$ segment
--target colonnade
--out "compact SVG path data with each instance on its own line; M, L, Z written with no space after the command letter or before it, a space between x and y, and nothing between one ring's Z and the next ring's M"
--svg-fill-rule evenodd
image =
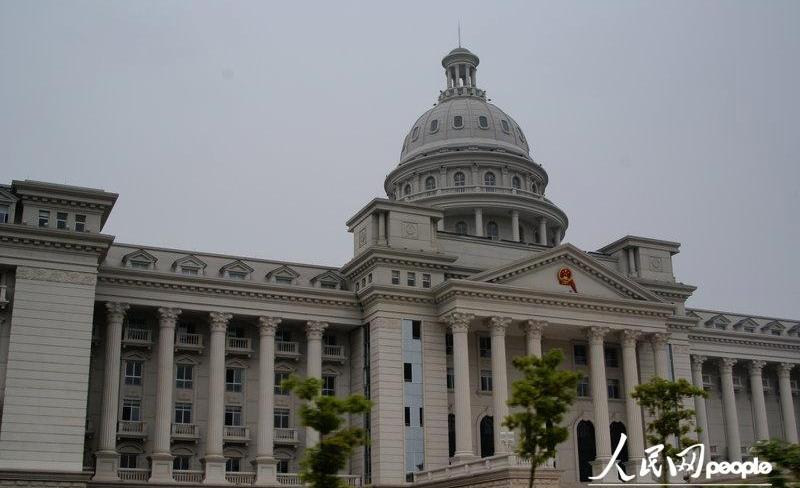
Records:
M171 425L173 404L172 397L174 382L174 343L176 322L181 313L180 308L158 308L159 326L156 404L150 482L172 482ZM204 462L206 483L225 483L224 433L226 332L232 313L209 312L209 355L208 412ZM107 310L106 357L100 435L95 480L108 481L117 479L118 454L116 450L119 400L122 329L128 304L110 302L105 305ZM282 319L276 317L260 316L258 320L259 337L259 380L256 446L256 485L276 484L276 462L273 456L274 430L274 417L275 332ZM306 324L307 342L307 376L321 378L322 368L322 336L328 325L324 322L310 321ZM306 433L306 446L312 446L319 441L315 431Z

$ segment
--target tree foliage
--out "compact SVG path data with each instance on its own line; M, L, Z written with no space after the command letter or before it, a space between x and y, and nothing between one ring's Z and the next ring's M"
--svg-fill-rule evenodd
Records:
M355 414L367 412L371 407L371 402L360 395L353 395L346 398L339 398L321 395L322 380L315 378L301 379L295 375L282 382L281 388L292 391L301 399L305 401L300 408L301 424L317 431L321 437L318 444L305 450L305 454L301 462L300 476L303 482L307 483L314 488L342 488L348 486L335 475L345 467L348 459L355 447L365 444L367 440L363 429L351 427L341 427L344 420L343 414Z
M652 445L661 444L665 447L661 453L662 466L666 466L666 458L675 456L680 450L680 445L687 446L695 444L696 440L689 437L689 432L700 432L699 428L694 425L695 411L685 406L685 400L697 397L706 397L707 393L702 388L696 387L684 379L671 381L658 377L653 377L649 382L638 385L631 395L650 417L646 429L648 442ZM662 482L666 483L667 469L662 469ZM679 445L671 444L675 439L679 440Z
M507 404L520 409L505 418L504 425L511 429L519 429L520 437L516 452L522 457L531 461L529 487L533 486L536 468L548 459L555 457L557 445L568 438L568 429L560 425L566 412L576 397L576 390L580 375L575 372L557 369L563 360L563 352L553 349L539 358L532 356L517 357L513 361L514 367L522 373L523 377L513 382L511 398Z
M774 488L783 488L788 486L788 475L795 482L800 481L800 444L792 444L779 440L770 440L759 442L753 446L752 450L755 455L765 459L772 464L773 469L768 476L771 483Z

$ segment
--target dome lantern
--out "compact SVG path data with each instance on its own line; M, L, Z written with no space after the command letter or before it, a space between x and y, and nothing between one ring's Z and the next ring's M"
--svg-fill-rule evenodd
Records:
M480 58L465 48L458 47L446 55L442 60L442 65L445 70L446 82L446 89L440 93L439 101L458 96L472 96L481 98L485 98L485 91L477 88L476 77L476 73Z

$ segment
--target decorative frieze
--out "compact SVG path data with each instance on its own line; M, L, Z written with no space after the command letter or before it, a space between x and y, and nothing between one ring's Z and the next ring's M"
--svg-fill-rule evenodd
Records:
M29 280L55 282L95 286L96 280L96 274L90 273L52 269L27 267L21 266L16 269L16 279L21 280Z

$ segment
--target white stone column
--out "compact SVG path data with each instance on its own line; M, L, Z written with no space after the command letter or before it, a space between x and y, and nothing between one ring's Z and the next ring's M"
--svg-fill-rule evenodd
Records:
M96 467L93 479L97 481L113 481L118 480L117 470L119 458L116 449L117 418L119 403L119 388L122 329L126 312L129 308L129 304L113 302L106 302L107 316L107 329L105 339L105 368L99 445L99 449L96 455Z
M723 406L725 421L727 447L728 461L741 461L741 445L737 410L732 375L733 366L738 360L731 358L722 358L720 361L720 370L722 393Z
M483 227L482 209L480 208L474 208L475 224L475 236L484 236Z
M589 343L590 379L592 399L594 410L594 422L596 442L596 460L592 462L593 474L597 475L602 472L610 460L612 452L608 403L607 384L605 370L604 337L609 329L598 327L591 327L585 330ZM618 480L616 470L610 470L603 482L614 482Z
M628 474L634 474L644 455L644 437L642 411L635 399L630 396L639 383L637 360L637 341L641 334L637 331L630 329L621 331L624 384L624 392L626 404L626 414L629 460L627 468Z
M228 323L232 317L230 313L210 312L209 317L209 328L210 332L209 349L209 395L205 458L205 484L226 483L225 474L225 459L223 454L224 408L225 382L225 353L226 331Z
M560 227L556 227L554 237L554 245L558 247L561 243L562 239L562 228Z
M306 376L309 378L316 378L321 379L322 375L322 336L328 324L324 322L314 321L310 321L306 323L307 343L307 365ZM311 447L315 445L319 442L319 436L318 432L307 426L306 431L306 447Z
M512 238L513 242L520 242L519 221L519 212L516 210L512 210L511 213Z
M791 389L790 373L795 364L785 363L779 364L779 387L781 408L784 428L784 441L791 443L798 443L798 434L794 406Z
M651 335L651 342L653 347L655 362L655 375L666 380L670 380L669 356L668 351L668 340L670 336L668 333L656 333Z
M701 431L699 434L699 441L709 449L709 442L708 423L706 405L706 399L700 396L694 397L697 425ZM702 366L706 359L704 356L691 355L692 383L699 388L704 388Z
M547 245L548 242L547 237L547 222L545 217L541 217L539 221L539 230L538 243L541 245Z
M526 338L526 354L538 357L542 357L542 337L543 331L547 324L547 321L533 320L528 320L522 325Z
M158 309L159 319L158 359L157 382L155 432L153 450L151 457L151 469L150 482L169 483L174 482L172 475L172 457L170 447L173 404L172 396L173 390L173 364L176 321L181 311L180 309L162 307Z
M472 431L471 395L469 379L469 356L468 339L469 325L474 316L470 314L455 312L444 318L446 322L450 327L453 339L454 402L456 437L456 449L454 455L454 462L468 461L475 458L472 445Z
M506 330L511 321L511 318L495 316L489 319L489 325L491 332L491 359L492 369L494 437L495 454L507 454L507 448L502 441L503 437L502 432L508 431L507 427L502 425L505 418L508 414L508 388L506 364L506 349L505 340Z
M256 467L256 486L269 486L277 484L276 471L276 461L273 456L274 438L274 374L275 352L275 331L282 319L275 317L260 316L259 321L259 331L260 335L259 350L259 376L257 442L257 447L255 463Z
M766 362L754 360L749 362L749 371L752 401L755 418L755 431L756 441L769 439L769 432L767 415L765 402L762 372Z

